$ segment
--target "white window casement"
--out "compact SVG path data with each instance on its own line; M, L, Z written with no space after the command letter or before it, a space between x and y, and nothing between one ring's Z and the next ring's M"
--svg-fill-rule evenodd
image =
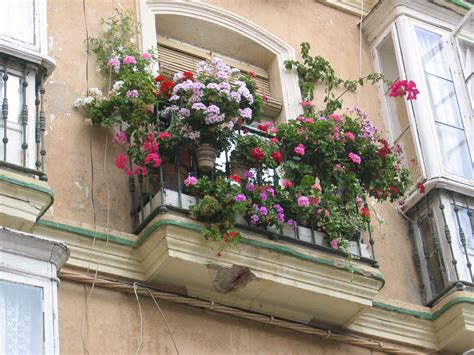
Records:
M439 4L425 0L404 1L396 0L386 0L380 2L364 20L363 27L370 43L376 69L392 81L403 79L415 81L420 92L417 99L412 101L388 97L388 87L380 87L382 112L389 135L393 143L401 145L405 150L404 164L410 169L414 182L424 181L427 193L422 193L413 186L406 202L407 214L411 220L410 234L413 238L415 262L419 270L426 302L430 301L458 281L473 282L472 267L474 260L473 228L474 176L474 124L472 95L474 50L474 18L468 4L460 2L451 6L449 10Z
M11 230L3 228L0 231L0 354L59 354L57 287L58 283L57 272L66 261L70 252L64 244Z
M42 136L45 131L37 132L43 125L39 121L44 118L39 115L43 108L35 103L41 101L43 85L45 77L51 73L55 66L54 62L47 54L47 43L46 0L19 0L17 1L0 1L0 12L2 16L0 23L0 161L31 169L36 168L41 170L43 166L42 159L38 151L42 149Z
M245 72L254 71L257 75L257 82L259 94L268 96L268 102L264 104L264 118L282 122L296 117L302 112L300 107L301 97L298 85L298 77L295 71L289 71L284 68L284 61L295 59L294 49L264 29L242 17L217 7L197 2L183 2L152 0L141 0L139 13L142 26L142 47L146 49L158 46L158 54L161 70L166 74L179 70L192 70L197 61L208 58L212 54L219 56L228 64Z

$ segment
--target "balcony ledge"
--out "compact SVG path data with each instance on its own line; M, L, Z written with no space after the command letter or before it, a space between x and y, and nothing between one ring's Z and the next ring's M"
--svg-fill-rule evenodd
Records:
M319 323L329 323L349 331L373 338L405 344L423 351L442 351L460 353L474 347L470 342L474 337L474 297L472 292L457 291L444 298L431 308L384 298L377 294L384 282L379 270L354 262L352 273L346 259L292 245L262 239L245 231L245 238L240 245L226 248L218 258L219 244L204 240L201 234L202 225L184 217L168 213L156 217L139 236L82 225L74 225L43 219L39 220L34 228L35 234L44 235L51 239L64 241L72 253L66 265L77 268L95 268L98 262L100 272L116 277L151 283L163 289L291 320L312 324ZM91 248L94 239L95 247Z
M12 171L2 169L0 172L0 225L10 228L27 232L31 230L36 221L47 211L54 201L54 195L47 183Z
M343 325L352 318L365 307L371 307L373 299L384 284L383 276L375 269L357 263L351 268L348 261L340 257L333 257L323 253L260 239L256 235L246 232L243 242L236 246L227 246L222 252L222 256L218 256L220 245L202 238L202 225L191 222L187 219L169 214L156 217L142 233L139 240L138 254L144 268L145 280L150 283L170 284L179 287L184 287L189 295L305 323L309 323L314 320L335 325Z

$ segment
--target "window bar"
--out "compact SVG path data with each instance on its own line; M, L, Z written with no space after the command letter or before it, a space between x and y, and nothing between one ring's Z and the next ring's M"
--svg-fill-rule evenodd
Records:
M39 108L40 102L39 97L39 93L38 86L35 91L35 139L36 151L35 156L36 154L36 160L35 164L36 168L38 171L41 169L40 150L41 135L40 132Z
M439 207L441 211L443 219L444 227L445 237L448 243L450 251L452 262L454 269L456 280L457 281L459 280L459 276L457 268L457 261L454 255L454 251L453 251L451 234L446 219L445 213L444 211L445 207L443 203L442 202L439 190L438 189L437 194L439 202Z
M138 225L137 220L135 197L135 181L134 176L130 173L129 180L129 189L131 196L131 214L133 222L136 225L134 226ZM132 171L133 170L132 163L131 155L129 153L129 161L130 171Z
M466 195L464 196L467 210L467 215L469 219L471 227L471 229L473 232L474 234L474 221L472 217L472 210L474 210L470 207L468 199ZM471 246L474 250L474 240L472 240L472 244L473 243ZM474 236L473 237L474 239Z
M44 75L41 80L40 93L40 115L39 113L40 121L40 143L41 147L40 151L41 159L41 171L44 172L44 158L46 154L45 145L44 145L45 123L44 101L45 88L44 90ZM42 180L47 180L46 174L39 177Z
M231 174L230 167L228 151L226 148L225 153L225 170L226 176L229 176Z
M4 133L2 141L3 142L4 150L4 155L3 160L6 161L7 159L7 145L8 141L7 132L8 107L7 88L8 74L7 72L6 59L4 63L4 68L3 75L2 79L4 83L4 92L2 106L2 114Z
M377 268L380 266L376 260L375 250L374 246L375 242L372 236L371 229L371 225L369 220L367 223L367 228L369 236L369 243L371 247L371 250L372 258L374 261L374 267ZM364 203L364 207L368 209L368 204L366 203Z
M443 257L441 250L441 245L434 219L434 215L433 211L430 207L429 203L431 194L429 194L426 199L426 206L428 213L427 213L431 235L435 249L435 253L437 258L438 266L440 270L443 282L443 287L448 286L448 279L445 265Z
M361 248L362 233L361 231L357 231L354 236L355 241L356 241L359 254L359 256L362 256L362 246ZM359 212L359 208L356 199L354 199L354 205L356 214L357 213Z
M141 220L140 224L141 223L143 222L145 218L144 211L143 184L143 176L141 170L140 172L137 176L137 181L139 197L140 210Z
M414 223L411 219L409 222L409 230L408 228L409 236L410 240L411 240L413 252L413 257L414 263L418 273L420 284L420 288L421 294L425 296L425 301L428 301L427 298L425 291L425 287L422 276L421 269L421 261L420 257L418 253L418 249L416 243L414 232L414 228L413 225Z
M310 231L313 244L316 244L314 229L314 222L312 219L310 223L311 224L310 227Z
M456 203L454 197L454 196L451 192L451 196L453 203L454 209L459 229L459 235L466 259L466 263L471 279L471 281L474 281L473 279L472 268L471 270L472 265L469 258L469 254L467 250L467 246L465 234L459 217L459 207Z
M29 72L29 68L26 66L23 74L22 91L22 98L23 102L21 114L22 122L22 132L23 142L21 146L22 150L22 156L23 166L26 167L27 151L28 147L27 140L27 132L26 134L28 119L28 113L27 98L26 94L28 85L27 76Z
M166 213L167 209L165 205L165 196L164 183L164 179L163 164L160 164L159 171L159 176L160 180L159 182L160 204L158 211L160 213ZM157 127L158 133L160 130L161 116L161 112L159 106L156 106L156 113ZM171 119L172 125L174 122L174 117L172 113Z
M416 208L417 212L417 224L421 235L422 249L425 260L427 272L428 272L428 277L430 284L430 289L433 296L437 294L437 292L435 284L435 280L432 268L430 261L430 254L427 242L425 239L425 235L423 233L423 218L420 217L420 213L419 209L420 205L419 203Z
M179 208L183 208L182 197L182 191L181 172L181 164L179 147L176 148L175 159L175 164L177 179L177 186L178 200L178 204Z

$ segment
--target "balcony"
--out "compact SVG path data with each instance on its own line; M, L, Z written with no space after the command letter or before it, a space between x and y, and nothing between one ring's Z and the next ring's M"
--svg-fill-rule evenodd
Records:
M47 183L47 177L44 171L44 159L46 152L44 145L45 125L44 96L45 92L43 85L46 74L45 70L39 65L0 53L0 99L1 103L0 134L2 138L0 146L0 188L2 192L2 199L0 203L0 225L28 231L53 203L54 196Z
M199 171L195 151L177 149L173 163L162 163L157 179L141 175L128 177L133 209L131 215L136 224L134 233L138 236L136 256L142 268L144 281L154 284L172 286L192 296L252 310L306 323L310 323L315 320L341 326L364 309L372 305L372 301L385 282L374 256L374 241L370 232L364 237L359 233L353 237L348 253L334 249L324 240L324 234L312 228L300 226L296 228L255 227L241 216L237 216L237 229L244 236L237 246L226 245L205 239L201 233L206 224L189 217L189 207L199 202L199 198L184 192L183 182L190 172L197 177L207 176L214 180L218 175L231 173L230 151L224 152L217 160L216 169L208 172ZM251 126L242 128L254 134L263 134ZM277 171L270 171L277 185ZM369 241L370 248L362 240Z

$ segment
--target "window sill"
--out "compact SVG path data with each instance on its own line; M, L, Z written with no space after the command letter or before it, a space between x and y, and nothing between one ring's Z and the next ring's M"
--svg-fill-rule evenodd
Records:
M48 76L53 72L56 66L56 62L53 58L39 52L27 49L18 45L13 44L6 41L0 37L0 53L2 53L39 65L45 69Z
M47 183L0 167L0 194L2 197L0 204L0 224L7 227L24 231L30 231L33 226L40 217L47 211L54 201L54 195Z

